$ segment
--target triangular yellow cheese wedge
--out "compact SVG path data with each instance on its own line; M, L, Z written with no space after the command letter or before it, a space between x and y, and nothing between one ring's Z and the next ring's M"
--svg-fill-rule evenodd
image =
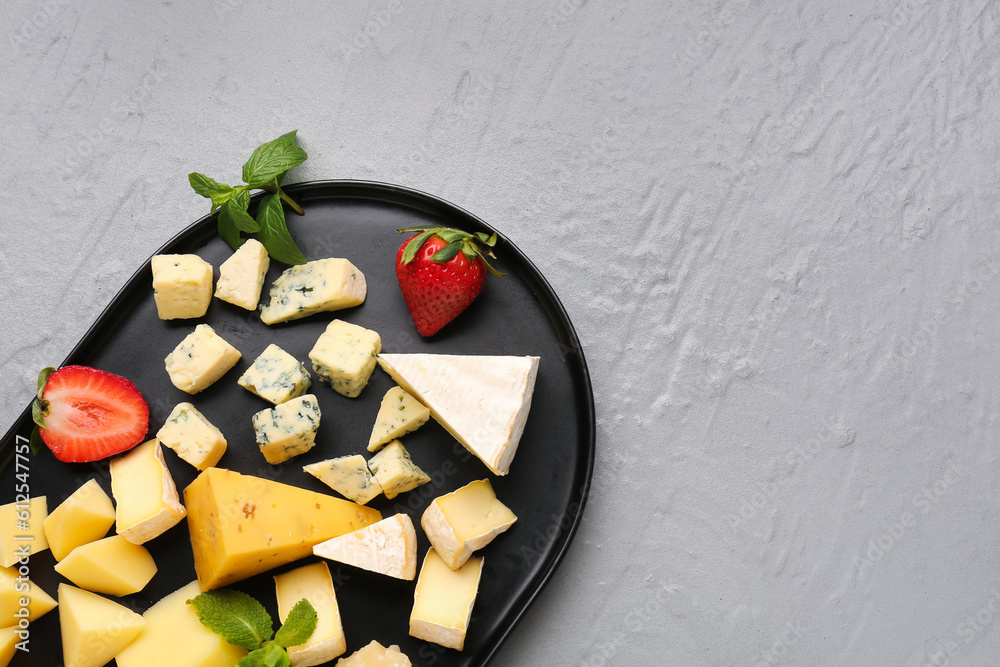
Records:
M117 603L90 592L62 583L58 590L60 623L65 667L101 667L110 661L136 637L146 624L142 616Z

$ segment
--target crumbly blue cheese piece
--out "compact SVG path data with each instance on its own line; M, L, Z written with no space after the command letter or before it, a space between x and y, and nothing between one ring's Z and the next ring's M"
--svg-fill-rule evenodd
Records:
M375 332L360 326L339 320L333 320L319 338L309 354L314 370L321 380L328 382L335 391L347 397L357 397L365 387L375 367L377 358L381 350L380 336Z
M308 390L311 384L311 378L306 366L275 344L270 344L238 380L238 384L260 397L277 405L302 395Z
M303 470L347 498L359 504L363 505L383 492L378 482L373 476L364 457L358 454L330 459L303 466Z
M212 265L196 255L190 254L155 255L151 261L153 278L154 298L159 318L165 320L195 318L205 316L211 299L213 276Z
M398 438L407 433L414 431L427 422L430 416L430 410L399 386L390 389L384 396L371 433L367 451L376 452L386 443Z
M258 445L268 464L277 464L308 451L314 446L316 433L319 427L321 414L315 395L307 394L255 414L252 419Z
M394 440L388 444L368 461L368 466L387 498L391 499L400 494L413 489L430 481L430 477L413 462L408 452L399 440Z
M291 267L283 272L270 287L270 302L262 307L260 318L266 324L274 324L304 317L319 312L333 311L359 305L364 302L367 292L366 280L362 272L349 261L341 258L329 258Z
M241 357L241 353L221 337L208 325L200 324L187 336L176 347L165 359L165 366L171 381L177 388L190 394L195 394L205 389L219 379L235 365Z
M203 470L216 465L227 449L227 442L221 431L190 403L184 402L175 406L156 436L160 443L174 451L179 457L199 470Z
M255 310L259 302L266 273L269 267L269 257L263 245L255 239L248 239L220 267L220 275L216 285L215 296L222 300L248 310Z

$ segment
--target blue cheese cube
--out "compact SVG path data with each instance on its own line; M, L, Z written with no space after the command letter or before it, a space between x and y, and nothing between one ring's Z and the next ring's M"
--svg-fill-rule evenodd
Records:
M205 389L219 379L235 365L241 357L241 353L221 337L207 324L199 324L192 333L185 337L165 359L165 366L171 381L177 388L190 394L195 394Z
M385 395L382 400L375 424L372 430L368 446L368 451L376 451L389 441L396 439L407 433L414 431L427 422L430 417L430 410L400 387L396 386L389 390Z
M267 462L273 465L281 463L293 457L309 451L315 445L315 438L320 422L321 413L315 395L307 394L258 413L252 417L258 445Z
M283 272L270 287L270 302L261 309L261 320L268 325L297 319L320 312L333 311L359 305L364 302L367 292L366 280L362 272L349 261L341 258L329 258L291 267Z
M327 460L303 466L303 470L350 500L363 505L383 492L379 484L374 478L363 455L350 455Z
M277 405L302 395L308 390L311 384L311 378L305 366L277 345L271 343L238 380L238 384L260 397Z
M256 310L261 294L266 273L269 267L269 257L263 245L255 239L248 239L220 267L220 275L216 285L215 296L221 300L251 311Z
M159 318L165 320L195 318L205 316L211 299L213 276L212 265L196 255L190 254L155 255L151 261L153 278L154 298Z
M360 326L339 320L332 320L309 354L314 370L320 379L329 383L334 390L347 397L357 397L365 387L375 367L381 348L380 336L375 332Z
M221 431L190 403L184 402L176 405L156 435L161 444L171 449L183 460L202 471L217 464L227 449L227 442Z
M394 440L388 444L368 461L368 466L388 500L430 481L430 477L414 464L408 452L399 440Z

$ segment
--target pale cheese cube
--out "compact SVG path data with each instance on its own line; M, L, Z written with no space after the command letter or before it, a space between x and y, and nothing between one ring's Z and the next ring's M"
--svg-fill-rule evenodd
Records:
M387 445L370 459L368 463L369 468L388 499L415 488L430 481L430 477L414 464L408 452L399 440L395 440Z
M31 580L24 579L16 567L0 568L0 627L4 627L18 624L20 619L17 615L23 607L27 609L27 620L32 621L44 615L56 607L56 601L49 596L44 590ZM21 604L26 598L27 604Z
M407 433L414 431L427 422L430 416L430 410L399 386L390 389L383 398L369 440L368 451L377 451L382 445Z
M517 518L509 509L498 500L488 479L472 482L453 492L434 499L421 518L421 525L438 555L453 569L461 567L475 551L486 546L498 535L513 525Z
M43 526L48 513L46 496L37 496L25 502L15 502L0 506L0 565L10 567L22 558L49 549Z
M111 461L110 466L112 490L116 503L116 531L134 544L143 544L162 534L186 517L186 510L180 502L174 481L168 469L158 442L154 439L137 446L125 454Z
M321 379L329 383L334 390L347 397L357 397L365 387L375 367L377 358L381 350L381 341L378 333L360 326L339 320L333 320L319 338L309 354L314 370Z
M473 557L457 570L452 570L431 547L426 555L417 582L414 595L414 602L409 621L409 634L414 637L460 651L464 648L464 643L477 593L483 565L483 557Z
M190 394L195 394L205 389L218 380L236 364L241 357L240 352L221 337L208 325L200 324L187 336L176 347L165 359L165 366L171 381L177 388Z
M90 592L61 583L58 592L64 667L99 667L109 662L138 636L148 623L143 617L122 605Z
M45 535L54 558L59 561L66 557L74 548L104 537L115 521L115 511L111 500L95 479L91 479L80 487L47 516L43 523Z
M280 404L304 394L311 385L311 378L306 366L275 344L270 344L238 380L238 384L260 397L274 404Z
M55 565L55 570L81 588L94 592L120 596L132 594L141 591L157 572L157 567L151 555L143 546L131 543L119 534L83 545L75 549L64 559Z
M412 663L406 655L402 653L397 645L383 646L376 640L372 640L369 644L347 657L339 660L334 667L412 667Z
M275 280L270 289L270 302L261 309L261 320L266 324L274 324L304 317L320 312L333 311L359 305L364 302L367 294L367 286L364 274L348 260L340 258L328 258L290 267Z
M324 664L343 654L346 650L346 642L335 592L328 565L322 562L303 566L274 577L279 616L283 623L294 605L303 599L308 600L317 613L316 629L305 643L287 648L292 667L307 667Z
M269 257L263 245L255 239L247 239L220 267L220 275L216 285L215 296L219 299L251 311L257 309L266 273L269 267Z
M174 407L164 424L157 433L157 439L163 445L171 449L183 460L200 470L215 466L227 450L227 442L220 430L216 427L199 411L191 403L183 402Z
M302 466L303 470L350 500L363 505L383 492L379 484L374 478L363 455L349 455Z
M308 451L314 446L316 433L320 425L321 412L315 396L310 393L255 414L252 419L258 445L266 460L272 465L280 463Z
M403 580L413 580L416 574L417 542L415 530L411 519L408 515L400 513L347 534L332 538L313 547L313 553L318 556Z
M204 316L211 300L213 276L212 265L196 255L190 254L155 255L151 261L153 277L154 299L160 320L196 318Z

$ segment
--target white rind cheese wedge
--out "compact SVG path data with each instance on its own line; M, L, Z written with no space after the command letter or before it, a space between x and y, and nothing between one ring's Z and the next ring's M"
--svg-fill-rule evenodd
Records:
M383 646L376 640L372 640L369 644L355 652L350 656L339 660L334 667L412 667L412 663L406 655L402 653L397 645Z
M383 445L406 434L414 431L427 422L430 417L430 410L399 386L390 389L383 398L369 440L368 451L375 452Z
M255 239L247 239L220 267L220 276L216 286L215 296L221 300L251 311L257 309L266 273L270 264L267 252L263 245Z
M540 357L468 355L383 354L378 357L379 364L402 387L429 408L432 416L472 453L482 460L495 475L506 475L514 456L528 416Z
M453 570L462 566L475 551L486 546L498 535L506 531L518 518L497 499L488 478L471 483L449 494L436 498L422 515L421 525L435 550L445 563Z
M64 667L100 667L109 662L136 638L148 623L143 617L122 605L91 592L86 591L61 583L58 589L59 613L64 661Z
M112 460L110 464L112 492L116 502L116 532L134 544L143 544L162 534L186 517L186 510L180 502L174 481L165 462L159 443L154 439L137 446L124 455Z
M364 505L368 502L382 493L382 489L378 482L373 476L364 457L360 454L334 458L303 466L303 470L347 498L359 504Z
M415 589L414 602L409 621L409 634L414 637L460 651L464 649L464 643L482 572L483 558L479 557L472 558L456 571L449 568L432 547L425 557Z
M324 561L303 566L274 577L279 616L283 624L294 605L303 599L308 600L317 613L317 623L314 631L307 641L302 644L287 648L292 667L310 667L327 663L346 652L346 641L334 588L328 565Z
M270 325L304 317L320 312L333 311L359 305L364 302L367 294L367 286L364 274L348 260L340 258L330 258L310 262L287 269L275 280L270 289L270 302L262 307L260 317L264 323Z
M176 347L164 360L167 373L175 387L190 394L195 394L205 389L218 380L236 364L241 357L241 353L221 337L208 325L200 324L187 336Z
M350 533L323 542L313 547L313 553L318 556L396 578L412 581L416 575L417 541L415 530L411 519L408 515L400 513Z

